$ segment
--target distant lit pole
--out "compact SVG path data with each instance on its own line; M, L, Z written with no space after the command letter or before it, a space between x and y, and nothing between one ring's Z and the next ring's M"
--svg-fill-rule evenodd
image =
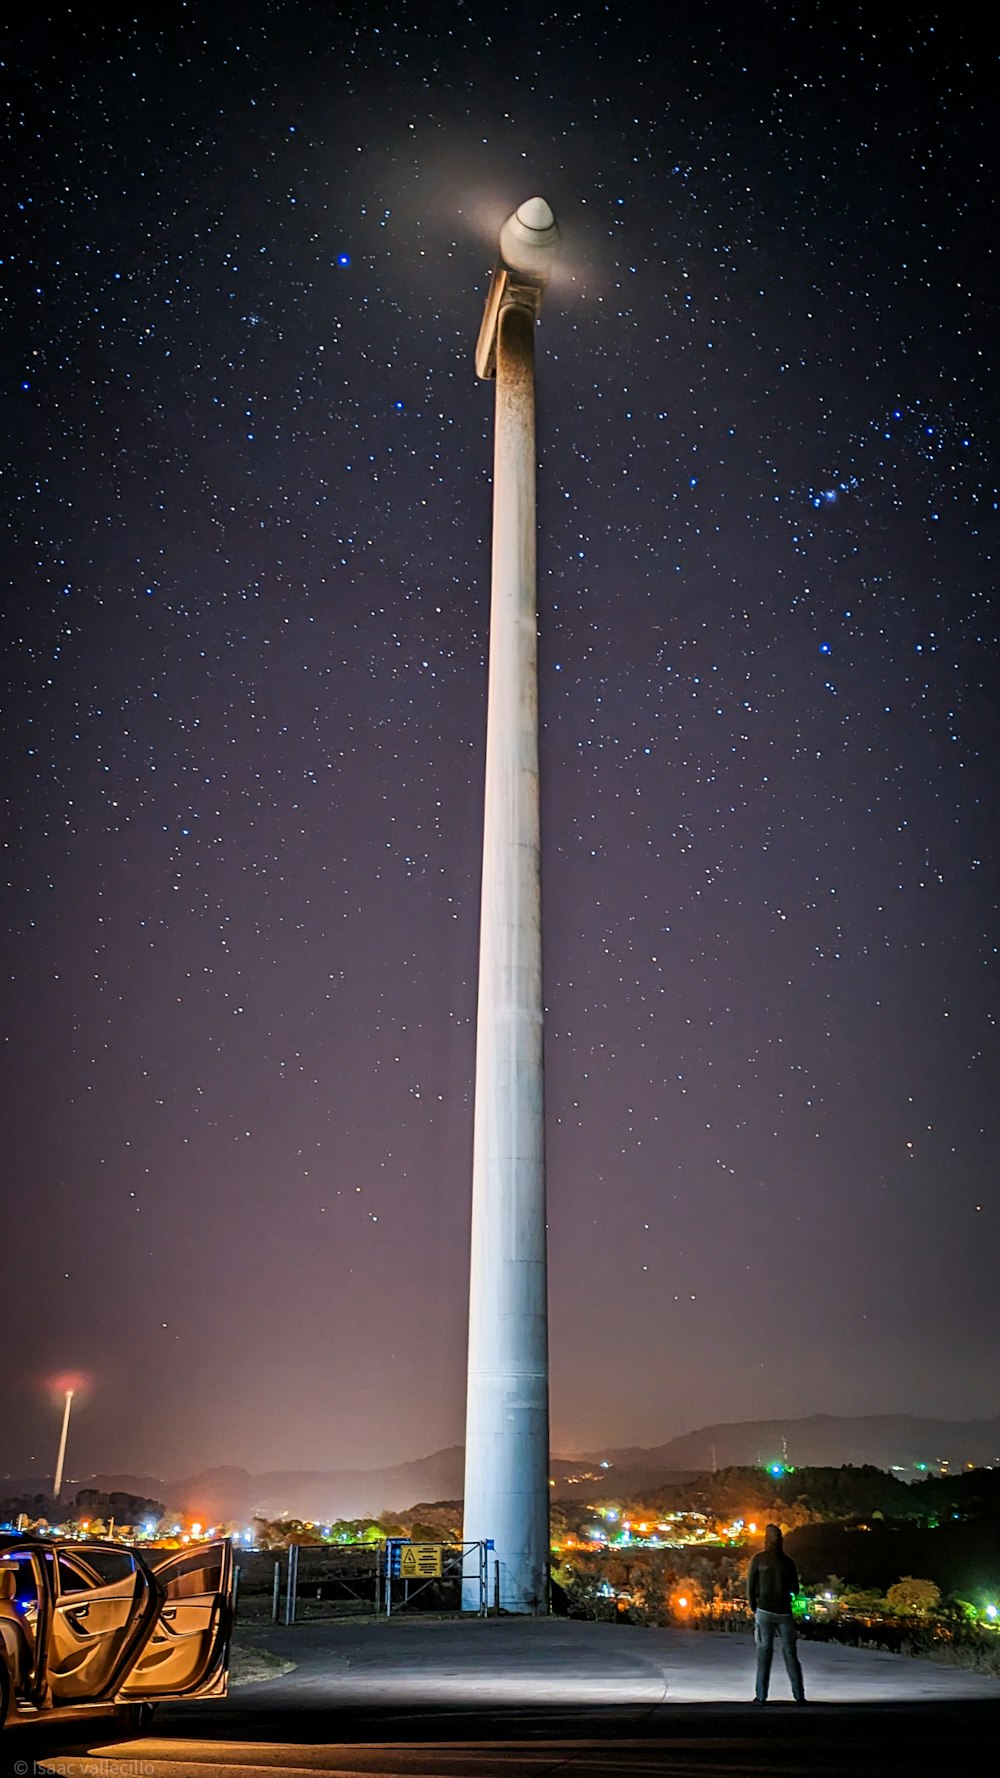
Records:
M62 1486L69 1423L72 1403L75 1392L73 1388L68 1388L65 1393L65 1399L58 1453L53 1488L53 1499L58 1501Z
M559 237L549 204L536 196L505 221L476 351L476 372L482 379L496 378L491 609L474 1128L472 1236L464 1511L464 1540L494 1539L501 1609L523 1613L547 1610L549 1558L549 1434L537 676L534 332ZM479 1579L464 1586L463 1607L479 1609Z

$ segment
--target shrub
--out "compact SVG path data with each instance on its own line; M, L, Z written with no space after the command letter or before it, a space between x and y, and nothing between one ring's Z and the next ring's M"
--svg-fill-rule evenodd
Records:
M905 1576L887 1590L886 1599L889 1609L902 1615L925 1615L936 1608L940 1602L941 1594L937 1585L929 1580Z

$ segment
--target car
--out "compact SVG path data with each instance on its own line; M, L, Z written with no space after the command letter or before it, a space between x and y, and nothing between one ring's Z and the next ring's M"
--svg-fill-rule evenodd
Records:
M156 1704L168 1700L226 1696L233 1611L233 1554L229 1539L168 1550L140 1551L120 1544L4 1534L0 1538L0 1720L2 1727L113 1712L134 1732L148 1726Z

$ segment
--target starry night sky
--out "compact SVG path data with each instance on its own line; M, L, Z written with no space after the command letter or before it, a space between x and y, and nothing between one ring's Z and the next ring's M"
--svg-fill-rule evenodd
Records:
M403 2L385 5L167 4L154 24L114 8L30 8L3 51L14 122L4 235L5 725L4 1258L8 1313L0 1407L3 1471L51 1473L59 1420L46 1378L85 1372L68 1471L381 1464L462 1438L487 631L492 393L471 360L500 220L536 190L556 208L566 249L539 328L539 564L553 1448L653 1442L713 1420L826 1411L978 1415L997 1411L997 722L995 303L997 47L966 9L767 4L665 10L652 34L629 8Z

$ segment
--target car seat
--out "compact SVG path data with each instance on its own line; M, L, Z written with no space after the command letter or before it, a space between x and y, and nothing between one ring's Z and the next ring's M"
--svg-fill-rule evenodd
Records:
M14 1690L21 1690L29 1680L33 1664L32 1641L28 1630L16 1606L17 1570L12 1566L0 1566L0 1636L6 1649Z

